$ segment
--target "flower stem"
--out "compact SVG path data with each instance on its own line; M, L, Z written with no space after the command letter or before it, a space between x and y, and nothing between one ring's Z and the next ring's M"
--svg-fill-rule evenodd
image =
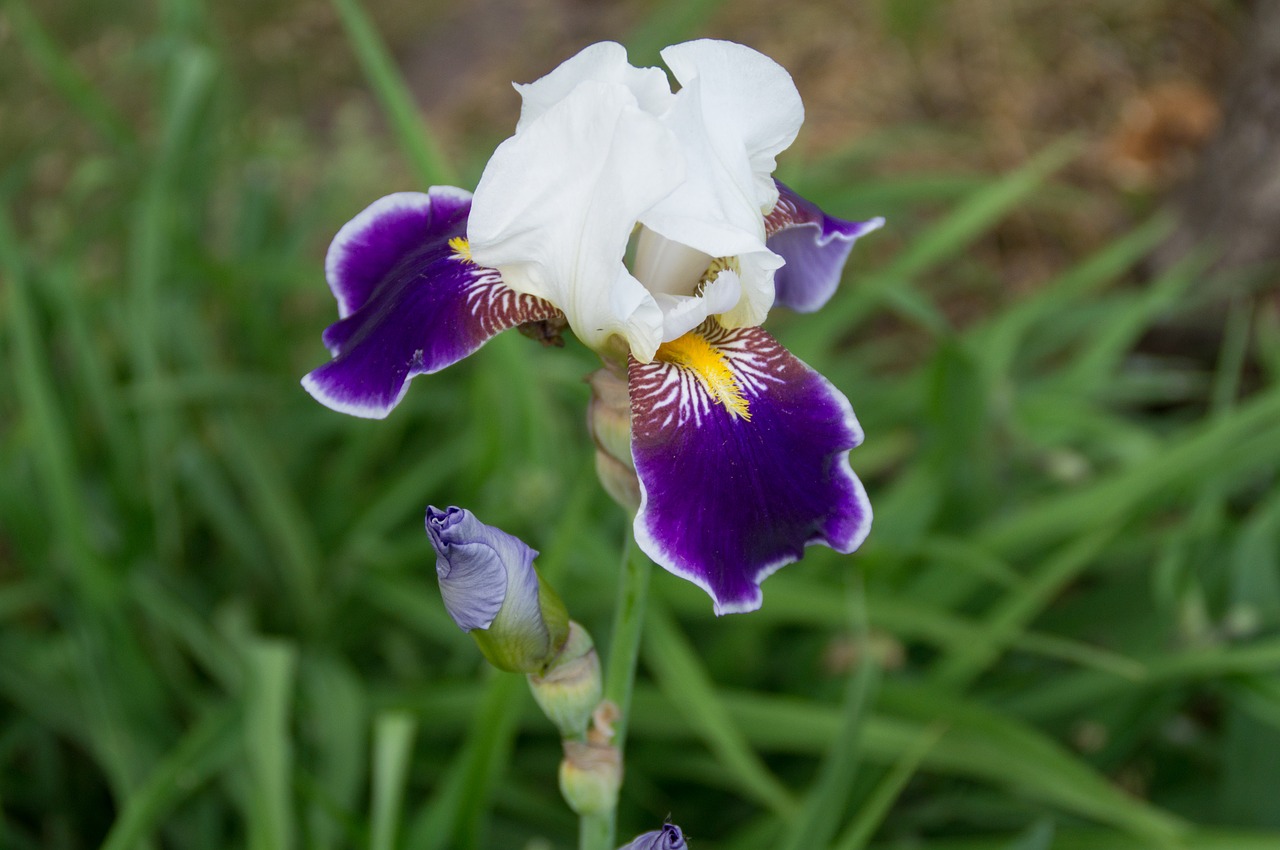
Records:
M614 703L619 708L619 719L613 724L614 734L612 743L620 753L624 753L631 701L647 599L651 562L635 544L628 528L623 548L623 554L614 621L605 673L604 698ZM582 816L580 824L580 850L615 850L616 808L605 812Z

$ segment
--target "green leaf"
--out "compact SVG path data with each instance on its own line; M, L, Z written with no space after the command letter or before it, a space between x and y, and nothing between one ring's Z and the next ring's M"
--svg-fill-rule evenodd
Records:
M275 639L252 638L245 648L246 677L245 681L244 752L249 778L250 795L247 804L248 843L251 850L290 850L294 845L296 825L292 792L293 750L290 722L297 654L292 643Z
M644 661L677 712L684 716L721 763L728 776L743 792L762 806L784 815L794 813L797 805L792 793L772 774L752 748L738 721L732 717L729 704L718 696L711 678L699 660L693 648L664 607L651 603L644 639Z
M416 722L412 716L402 712L380 714L376 722L374 736L374 754L370 849L375 850L394 850L412 751Z

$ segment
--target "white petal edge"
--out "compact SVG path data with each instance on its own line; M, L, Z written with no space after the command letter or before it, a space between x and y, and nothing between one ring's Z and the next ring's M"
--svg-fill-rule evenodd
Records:
M331 394L309 373L301 379L301 386L317 401L333 411L363 419L385 419L403 398L408 389L410 381L406 380L391 403L385 408L375 405L364 405L347 401Z

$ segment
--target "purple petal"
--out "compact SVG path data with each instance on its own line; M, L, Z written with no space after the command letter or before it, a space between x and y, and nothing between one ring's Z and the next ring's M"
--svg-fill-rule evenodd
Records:
M672 824L667 824L660 830L649 832L636 837L633 841L617 849L619 850L686 850L687 844L680 828Z
M825 304L835 292L844 266L855 241L862 236L883 226L885 220L879 217L863 222L851 222L828 216L818 207L775 179L780 194L778 203L766 218L767 247L785 259L786 264L775 273L776 303L800 312L813 312Z
M750 611L761 605L760 582L780 567L801 558L805 546L821 542L845 554L857 548L870 530L871 510L862 486L847 464L848 451L860 444L863 435L848 401L831 383L791 354L760 328L724 329L712 319L690 335L664 346L649 365L630 360L629 381L632 411L632 451L643 497L634 525L637 542L647 554L666 569L697 584L712 596L717 614Z
M449 242L465 236L471 196L459 189L438 186L425 193L398 193L378 200L338 231L326 258L326 276L338 302L340 321L327 328L322 339L335 359L306 375L302 385L322 403L338 411L367 418L383 418L399 402L413 376L437 371L472 353L497 332L522 323L553 318L560 312L545 300L515 293L503 284L498 272L474 265Z
M519 539L495 527L486 525L465 509L450 507L444 512L432 506L427 509L426 530L437 555L437 575L447 611L461 630L489 629L506 602L510 608L538 610L538 581L532 564L538 553ZM507 600L509 590L521 599Z

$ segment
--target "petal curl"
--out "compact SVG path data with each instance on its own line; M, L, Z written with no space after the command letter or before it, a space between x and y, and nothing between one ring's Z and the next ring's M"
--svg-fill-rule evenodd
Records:
M801 196L779 181L775 181L779 192L778 203L766 218L767 244L771 250L785 259L786 264L775 273L776 304L801 312L813 312L823 306L836 291L846 261L857 239L883 226L885 220L880 217L861 222L848 221L828 216L816 205Z
M847 464L848 452L862 441L862 432L848 400L836 388L759 328L725 329L712 320L671 347L664 346L649 365L630 360L628 377L632 411L632 452L641 488L641 505L633 526L638 544L658 564L709 592L717 614L752 611L761 605L760 582L777 569L802 557L804 546L821 543L845 554L857 548L870 530L871 510L862 485Z
M342 319L325 330L323 340L334 359L303 377L303 386L320 402L337 411L368 418L383 418L396 406L414 375L436 372L472 353L497 332L519 324L555 318L560 312L546 301L514 292L502 283L498 272L474 265L452 241L464 236L470 205L470 194L458 189L437 186L426 193L399 193L376 201L339 231L326 257L326 273Z

